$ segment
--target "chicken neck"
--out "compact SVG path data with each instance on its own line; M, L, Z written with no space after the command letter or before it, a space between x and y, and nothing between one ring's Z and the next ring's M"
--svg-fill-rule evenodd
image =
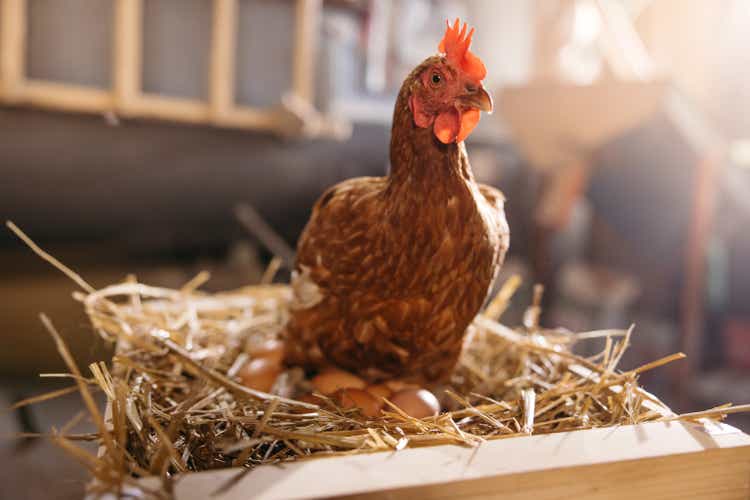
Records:
M433 202L437 196L444 201L458 190L465 193L467 188L475 183L463 142L444 144L436 138L431 127L425 128L418 127L414 122L413 115L408 103L412 78L407 78L400 92L395 105L390 146L390 170L386 192L387 196L398 198L394 203L404 202L421 203L430 197Z

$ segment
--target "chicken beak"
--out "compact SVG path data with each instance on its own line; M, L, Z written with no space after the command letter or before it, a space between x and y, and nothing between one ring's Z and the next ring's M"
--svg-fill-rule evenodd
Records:
M493 101L491 95L486 91L482 85L467 87L466 93L459 96L457 100L458 100L464 108L474 108L491 114L493 110Z

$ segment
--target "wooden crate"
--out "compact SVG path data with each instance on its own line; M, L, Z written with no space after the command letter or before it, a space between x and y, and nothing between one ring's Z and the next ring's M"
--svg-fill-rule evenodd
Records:
M174 493L177 500L214 499L218 500L324 498L454 499L458 498L549 499L750 499L750 436L728 425L709 423L704 425L676 422L661 422L489 441L476 448L447 445L386 452L304 460L288 464L262 466L254 470L230 469L187 474L177 480ZM156 479L145 479L144 483L154 487Z

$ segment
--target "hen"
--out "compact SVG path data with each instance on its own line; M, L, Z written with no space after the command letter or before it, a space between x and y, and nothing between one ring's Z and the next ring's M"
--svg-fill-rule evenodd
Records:
M335 365L373 380L396 377L418 381L438 381L450 374L460 353L466 330L483 305L509 245L509 232L504 213L504 197L498 190L475 182L463 142L479 121L480 111L492 112L493 103L481 82L487 73L484 64L469 49L474 30L469 31L457 21L449 26L439 47L440 54L427 58L412 71L402 85L395 106L390 147L390 173L385 177L352 178L328 189L316 203L299 243L293 284L295 302L287 328L287 360L309 366Z

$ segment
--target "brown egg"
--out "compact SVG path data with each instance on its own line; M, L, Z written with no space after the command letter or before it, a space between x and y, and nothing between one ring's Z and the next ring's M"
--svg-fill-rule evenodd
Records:
M375 385L371 385L366 387L366 391L370 393L374 396L379 400L382 398L389 398L393 391L385 384L377 384Z
M358 377L350 373L336 369L329 369L312 378L312 384L316 390L325 395L330 395L341 389L349 388L362 389L366 387L365 381Z
M437 415L440 410L440 405L437 399L431 392L424 389L406 389L393 394L389 401L391 402L410 416L416 418L423 418Z
M239 372L239 376L246 387L265 392L270 391L282 370L281 366L270 359L264 358L259 358L250 361L243 366Z
M281 365L285 355L284 344L281 340L275 339L271 339L256 345L251 346L247 351L253 359L261 358L265 358L270 360L279 365Z
M351 408L355 407L360 409L362 415L369 417L374 417L379 416L383 403L370 393L365 390L350 388L346 388L338 390L334 395L335 400L339 403L342 408Z

